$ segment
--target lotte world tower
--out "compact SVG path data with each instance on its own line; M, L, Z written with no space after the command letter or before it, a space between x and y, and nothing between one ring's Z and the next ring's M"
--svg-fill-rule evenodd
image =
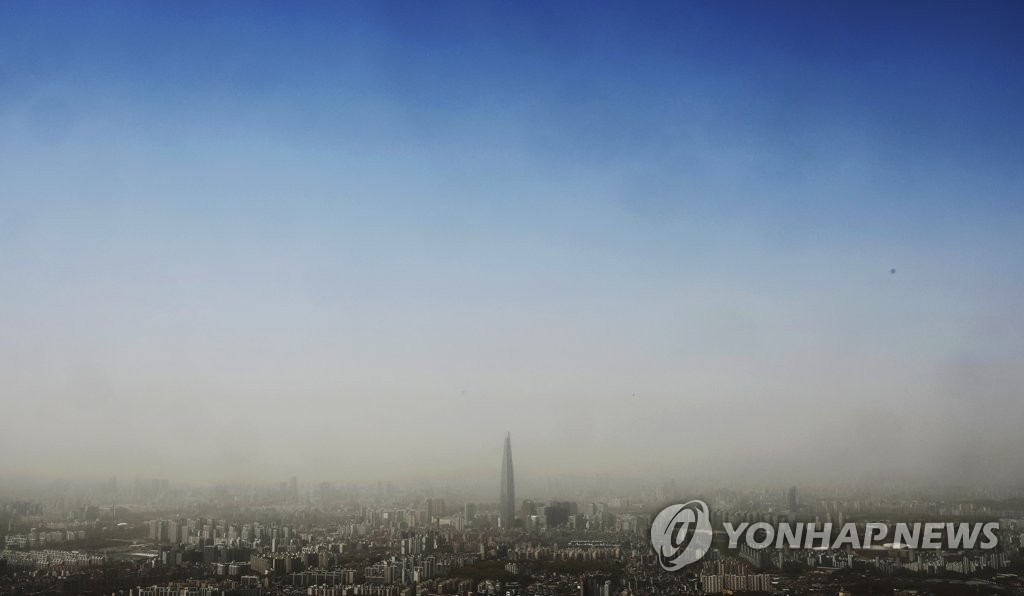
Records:
M511 450L510 434L507 434L505 439L501 473L500 500L500 524L502 528L511 528L513 524L515 515L515 497L513 464Z

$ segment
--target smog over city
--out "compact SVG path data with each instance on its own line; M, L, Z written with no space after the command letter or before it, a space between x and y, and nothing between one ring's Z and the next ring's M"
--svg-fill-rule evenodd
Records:
M427 594L588 595L904 593L922 589L1024 594L1024 393L1024 76L1024 5L1017 2L797 2L552 3L426 2L323 3L0 2L0 590L0 594L287 594L409 596ZM827 530L820 551L801 543L753 548L731 530L739 523ZM963 524L974 548L894 539L896 525ZM882 555L859 539L889 529ZM857 546L834 541L844 522Z

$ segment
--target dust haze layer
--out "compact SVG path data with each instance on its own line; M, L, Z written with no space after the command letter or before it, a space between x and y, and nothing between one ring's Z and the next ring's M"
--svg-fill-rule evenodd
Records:
M312 481L497 482L503 435L515 440L517 484L562 477L679 478L733 484L867 482L880 477L927 483L1020 484L1024 369L1022 149L1020 4L868 6L806 3L787 15L756 4L557 7L386 4L285 11L285 7L10 4L0 12L0 477L160 477L184 482L273 481L293 475Z

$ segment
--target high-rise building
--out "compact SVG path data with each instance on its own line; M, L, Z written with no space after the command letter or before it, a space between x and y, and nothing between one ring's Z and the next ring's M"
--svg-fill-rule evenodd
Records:
M553 501L544 507L544 520L546 527L553 528L567 525L569 521L569 516L575 514L575 504L567 502L557 502Z
M433 524L435 519L442 517L446 514L446 508L444 500L439 498L428 498L426 501L426 515L428 524Z
M515 498L513 464L511 451L510 432L505 438L501 475L499 520L502 528L511 528L515 518Z
M536 514L536 505L534 501L529 499L525 499L522 503L521 508L521 517L525 520Z

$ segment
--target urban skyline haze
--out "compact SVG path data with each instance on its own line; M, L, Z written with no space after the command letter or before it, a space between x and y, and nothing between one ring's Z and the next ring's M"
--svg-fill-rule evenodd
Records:
M305 481L477 482L492 494L501 433L514 433L521 495L538 479L569 476L787 486L887 480L927 484L1019 485L1024 477L1024 309L1024 79L1024 3L988 2L982 11L944 2L770 4L751 2L532 4L491 2L283 4L8 1L0 4L0 480L159 477L194 483L277 481L294 475Z

